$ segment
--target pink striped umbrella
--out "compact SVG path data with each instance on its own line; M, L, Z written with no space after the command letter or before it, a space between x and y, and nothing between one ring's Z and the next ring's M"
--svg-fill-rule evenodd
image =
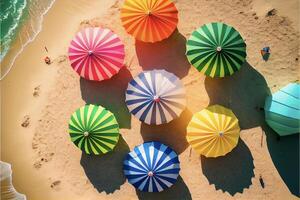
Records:
M77 33L75 37L72 41L69 48L69 57L71 64L72 68L82 77L86 79L99 81L111 78L113 75L117 74L122 67L124 62L125 53L124 50L124 46L119 37L109 29L97 28L87 28Z

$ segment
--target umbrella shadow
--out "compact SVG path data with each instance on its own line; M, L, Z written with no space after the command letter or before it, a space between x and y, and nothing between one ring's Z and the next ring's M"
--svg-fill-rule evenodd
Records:
M123 165L123 160L127 154L130 150L129 147L121 135L120 136L118 143L113 151L108 153L104 155L88 155L83 152L80 163L84 170L86 175L91 183L96 188L99 193L104 192L108 193L106 194L112 193L116 190L120 189L120 186L124 184L126 180L125 176L124 176L122 167Z
M222 78L215 78L205 77L205 87L207 92L210 99L210 105L219 104L231 109L235 114L239 120L240 127L243 129L247 129L259 126L264 122L264 116L260 109L264 107L265 98L271 94L270 90L267 85L266 81L263 76L252 67L246 61L245 64L241 67L240 71L236 72L234 75Z
M269 127L265 123L264 127L264 131L266 135L267 144L268 146L268 150L271 156L272 160L280 175L289 189L291 193L299 197L300 197L300 190L299 192L300 187L299 182L300 178L299 169L299 134L290 135L278 138L277 134Z
M120 128L124 128L131 129L131 115L125 103L125 92L127 88L128 83L132 78L130 71L124 66L119 72L119 73L114 76L110 79L99 82L87 80L83 78L80 78L80 86L82 98L87 104L91 104L100 105L111 111L115 116Z
M286 138L279 141L276 138L278 137L276 133L268 127L265 121L263 109L266 97L271 94L271 92L264 77L247 62L245 62L241 69L233 75L229 77L211 79L213 78L206 77L205 82L205 87L210 99L210 105L219 104L232 109L239 120L239 122L241 129L248 129L256 127L261 127L266 134L267 146L273 162L283 180L292 193L299 196L299 150L299 139L294 139L299 136L287 136Z
M143 192L139 190L136 190L137 195L139 200L170 200L168 199L177 200L192 200L192 198L189 190L187 186L184 182L180 175L179 175L175 184L169 188L168 188L161 192Z
M150 125L143 123L141 125L141 134L144 141L144 142L151 141L158 141L163 143L167 145L177 152L179 154L183 152L188 146L188 143L186 139L186 128L188 124L192 117L192 113L187 109L185 109L177 119L175 119L168 123L159 125Z
M251 179L254 177L254 169L253 158L249 149L245 143L240 139L237 146L229 153L225 156L214 158L206 158L205 156L201 156L201 162L203 174L206 176L210 184L214 184L217 190L221 189L222 191L226 191L233 196L234 194L238 192L242 193L244 189L249 187L252 183Z
M162 41L154 43L147 43L136 40L135 44L136 48L136 53L139 63L143 70L164 69L169 72L174 73L177 77L181 78L185 77L188 73L190 66L190 64L187 59L185 54L186 50L186 38L176 29L170 37Z

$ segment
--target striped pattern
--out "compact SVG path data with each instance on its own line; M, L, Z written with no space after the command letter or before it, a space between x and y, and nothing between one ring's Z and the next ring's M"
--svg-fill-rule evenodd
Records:
M72 68L82 77L86 79L91 80L99 81L111 78L114 75L118 73L123 66L125 54L124 50L124 46L118 36L108 29L96 28L86 28L77 34L70 44L69 49L69 57L71 64Z
M97 155L106 153L113 150L118 141L119 137L119 126L114 116L111 112L100 106L92 105L87 105L80 108L73 113L70 120L69 125L69 132L71 139L71 141L83 151L88 154L93 154Z
M129 83L126 93L126 103L128 108L132 114L142 121L148 124L158 124L167 123L174 119L178 117L186 106L185 91L179 79L174 75L164 70L153 70L141 73Z
M225 155L229 152L237 145L239 137L240 128L238 122L238 120L232 111L226 108L219 105L213 105L195 114L188 125L187 130L187 140L190 144L198 153L207 157L216 157Z
M140 190L146 192L160 192L167 188L171 187L176 181L179 174L180 168L178 157L176 153L169 147L159 142L147 142L134 148L134 150L128 154L124 161L124 173L130 183Z
M173 33L177 26L178 20L178 12L173 2L169 0L126 0L121 10L121 18L122 24L128 33L134 36L138 40L146 42L155 42L160 41L169 37Z
M300 132L300 83L291 83L286 86L275 93L271 96L267 97L265 103L265 118L268 125L281 136L289 135Z
M187 42L187 50L186 54L189 61L197 70L203 73L208 76L213 77L224 77L232 74L240 69L242 65L245 61L246 55L246 45L243 39L237 31L232 27L222 23L212 23L204 25L192 33L192 34Z

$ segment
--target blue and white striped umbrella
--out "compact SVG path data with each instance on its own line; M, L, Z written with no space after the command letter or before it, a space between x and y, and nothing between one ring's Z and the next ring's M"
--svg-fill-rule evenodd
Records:
M176 181L179 174L180 169L178 157L176 153L169 147L159 142L147 142L143 144L135 147L133 151L129 153L124 161L124 171L125 175L130 183L140 190L146 192L160 192L167 188L171 187Z
M184 109L186 105L185 92L184 88L178 77L175 76L175 75L164 70L154 70L150 71L146 71L141 73L130 82L127 89L126 94L126 103L128 108L130 112L142 121L148 124L156 124L156 125L170 122L172 120L178 117Z

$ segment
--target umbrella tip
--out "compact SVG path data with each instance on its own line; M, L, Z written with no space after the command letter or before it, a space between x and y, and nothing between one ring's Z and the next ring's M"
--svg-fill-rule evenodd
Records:
M220 46L219 46L216 48L217 52L221 52L222 51L222 47Z
M224 134L224 132L219 132L219 136L223 136Z
M83 134L85 137L89 136L89 133L88 132L84 132Z
M150 9L149 11L148 9L147 14L147 15L151 15L152 14Z
M155 174L151 171L149 171L148 174L149 177L151 177Z
M158 103L159 101L160 103L160 97L156 95L153 97L153 100Z
M88 52L88 55L92 55L93 53L92 49L91 51L90 49Z

